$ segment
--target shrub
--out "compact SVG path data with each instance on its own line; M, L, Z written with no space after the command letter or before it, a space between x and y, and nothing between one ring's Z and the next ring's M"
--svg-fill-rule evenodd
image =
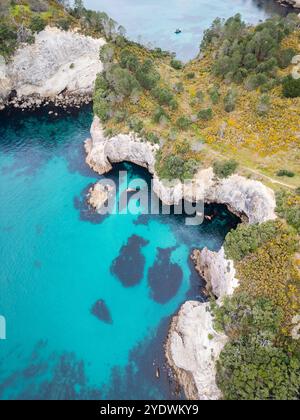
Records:
M182 82L179 82L175 84L174 87L174 91L179 94L183 93L184 91L184 86Z
M296 229L299 234L300 232L300 198L295 193L284 191L279 191L276 195L276 200L277 206L276 211L278 215L286 220L290 225Z
M280 170L275 174L279 177L289 177L291 178L295 176L295 173L289 170L283 169L281 170Z
M35 33L38 33L44 30L47 24L47 23L42 17L38 15L34 15L31 19L30 25L30 29Z
M0 54L7 58L11 55L12 55L15 50L17 46L17 33L16 28L13 27L4 22L0 22Z
M300 385L300 355L298 342L293 343L289 340L279 341L278 337L283 317L281 310L270 300L265 298L252 298L243 293L240 293L231 298L226 298L222 307L215 307L214 311L216 318L216 327L226 332L232 340L224 348L217 363L217 383L223 393L224 398L228 400L292 400L297 399Z
M220 94L218 89L215 85L215 87L211 88L208 92L211 100L214 105L215 105L219 102L220 96Z
M147 60L136 72L136 77L142 87L147 90L151 90L155 88L159 80L160 80L160 76L158 72L154 70L153 63L149 60Z
M241 224L237 228L228 233L225 240L224 247L227 258L231 259L235 261L240 261L248 255L254 252L265 243L275 237L282 225L279 222L269 221L262 224L248 225Z
M153 95L157 100L160 105L170 105L171 102L174 98L172 92L167 88L156 87L156 88L152 90L152 93Z
M186 74L186 78L190 80L194 79L195 77L195 73L194 72L190 72Z
M205 96L204 92L200 91L197 91L196 93L196 97L198 100L198 101L202 103L204 101L205 97Z
M183 65L181 61L180 60L172 59L170 63L170 64L174 69L179 70L183 68Z
M293 57L298 53L292 48L286 48L288 49L281 50L278 52L277 57L278 64L281 69L283 69L287 67L291 64Z
M249 77L246 81L245 85L246 89L250 91L254 90L263 85L267 83L269 80L268 76L263 73L258 73L260 74L253 75Z
M199 111L198 116L201 120L208 121L212 119L213 117L213 112L211 108L206 108L208 109L204 109Z
M134 75L132 75L128 69L124 69L117 65L116 65L106 74L106 78L110 85L117 94L125 97L129 97L132 93L132 92L140 89L140 86Z
M267 115L270 109L271 104L270 103L270 98L268 95L264 94L259 99L256 110L258 115L260 116L264 116Z
M145 135L146 140L153 144L159 144L160 141L158 136L154 133L150 132L147 132Z
M111 113L111 109L110 105L105 98L101 97L101 95L94 94L94 101L93 106L94 114L98 116L103 123L107 121L110 117Z
M153 117L153 121L157 124L161 123L164 118L164 120L169 119L169 118L167 114L162 107L158 107L155 111Z
M140 64L139 61L138 57L134 54L128 49L123 49L120 56L120 62L119 60L120 65L122 68L126 68L133 72L135 72L138 68Z
M283 95L287 98L295 98L300 96L300 79L295 79L290 75L285 78L284 79L282 84L283 90Z
M135 132L140 134L143 129L144 125L142 121L137 117L132 116L134 117L129 118L128 123L129 128Z
M128 112L120 110L116 111L116 112L114 116L117 123L120 123L125 121L128 117Z
M56 21L56 25L61 29L65 31L68 31L69 30L71 26L71 22L70 19L66 18L62 18Z
M234 111L236 106L237 98L237 93L235 89L230 89L227 93L224 99L224 107L225 111L229 113Z
M176 122L176 126L181 130L186 130L190 127L191 123L191 120L189 118L182 116L183 117L179 117Z
M230 159L232 160L222 161L218 161L214 163L213 167L215 175L219 178L227 178L236 172L236 171L238 167L238 163L234 160Z

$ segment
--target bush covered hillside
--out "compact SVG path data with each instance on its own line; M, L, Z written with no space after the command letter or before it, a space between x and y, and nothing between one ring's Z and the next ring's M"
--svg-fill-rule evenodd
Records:
M261 180L274 187L284 184L294 189L300 186L299 164L300 154L300 141L299 112L300 106L299 83L290 76L293 70L292 58L300 52L300 41L299 18L294 14L285 18L275 17L255 27L247 26L238 15L226 21L216 20L205 34L198 58L184 65L161 51L150 51L143 47L119 38L107 46L101 57L105 62L107 71L99 79L95 95L95 110L107 127L108 132L132 130L142 133L145 137L159 141L163 145L157 164L157 171L163 177L173 177L171 166L179 169L185 164L189 169L180 172L181 177L192 176L198 166L210 166L216 162L217 172L223 160L235 160L239 165L239 172ZM287 177L287 170L294 175Z
M23 42L30 43L34 42L34 34L40 32L48 25L57 27L63 30L76 29L87 35L98 37L103 36L110 40L119 29L123 34L123 27L117 27L115 22L104 13L85 10L82 0L75 0L73 8L67 7L70 2L63 0L1 0L0 7L0 53L7 61L11 56L17 47Z

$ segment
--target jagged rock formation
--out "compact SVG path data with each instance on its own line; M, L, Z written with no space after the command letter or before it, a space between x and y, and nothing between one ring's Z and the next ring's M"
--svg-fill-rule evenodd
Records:
M78 104L91 100L95 81L98 73L102 71L102 65L99 59L99 51L106 41L102 39L95 39L70 31L65 31L52 27L48 27L37 35L33 45L23 45L16 52L10 63L0 62L0 108L8 104L24 108L41 105L44 101L50 101L58 105Z
M274 192L259 182L235 175L221 181L215 177L212 168L201 170L196 174L194 180L187 185L178 181L173 185L169 185L159 179L155 172L155 156L159 146L143 141L133 134L125 135L120 134L110 139L105 137L100 121L95 116L91 130L91 139L86 140L87 162L98 174L103 174L111 170L113 163L127 161L146 167L153 176L153 190L166 205L177 204L181 200L194 201L202 199L206 202L225 204L235 213L243 217L250 223L259 223L276 218L275 211L276 204ZM172 321L166 345L166 352L167 358L179 382L183 387L187 398L194 399L214 400L221 398L221 393L217 386L215 378L216 370L215 362L227 341L226 335L216 333L213 327L213 318L210 311L210 303L205 304L198 302L186 302ZM233 262L226 259L223 247L218 254L208 250L194 251L194 260L199 273L205 277L209 287L214 295L219 298L219 305L224 296L230 295L238 285Z
M220 399L222 395L216 384L215 378L216 374L216 368L215 363L228 340L224 334L220 334L215 331L213 325L213 319L210 312L210 305L192 301L187 301L181 308L178 314L173 318L169 332L166 348L166 352L167 358L185 392L187 398L193 400L216 400Z
M195 267L200 276L204 278L206 282L208 291L221 300L226 296L232 295L234 291L239 285L239 281L236 277L236 271L234 267L234 261L226 259L224 248L222 247L219 252L213 252L205 248L202 251L198 250L194 250L191 257L195 265Z
M231 211L247 219L251 223L257 223L276 218L275 211L276 206L274 192L259 182L242 177L238 175L234 175L223 181L215 178L212 168L204 169L199 171L192 182L188 184L183 184L179 181L171 185L159 180L155 172L155 156L159 146L142 140L133 134L126 135L120 134L109 139L105 137L99 118L95 116L91 129L91 139L86 140L87 164L98 173L103 174L111 170L113 163L125 161L131 162L146 168L153 176L153 189L162 202L168 205L178 204L183 199L192 202L203 200L208 203L218 203L227 205Z
M296 8L299 8L300 10L300 0L277 0L278 2L279 3L284 6L288 6Z
M103 183L99 182L98 182L89 190L88 197L88 202L96 211L100 213L104 205L105 205L113 191L113 187L109 185L104 185Z

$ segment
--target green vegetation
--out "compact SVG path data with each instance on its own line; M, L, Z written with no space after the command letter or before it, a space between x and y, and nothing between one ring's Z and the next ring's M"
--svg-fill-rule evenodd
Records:
M276 18L270 19L256 26L251 32L242 20L239 14L225 21L218 19L214 22L212 26L205 34L201 48L205 50L212 47L217 50L217 59L213 66L214 73L227 81L238 83L248 80L253 88L266 84L271 79L276 77L276 72L278 65L283 68L291 64L289 60L292 53L291 49L281 51L281 43L284 38L295 30L297 26L297 21L296 17L290 16L286 19ZM279 61L276 57L280 57Z
M170 64L173 68L177 70L181 70L183 67L183 63L181 61L174 59L172 59L170 63Z
M283 81L283 85L282 83L283 89L283 95L287 98L293 98L300 97L300 79L296 79L289 75Z
M271 300L263 298L251 298L244 293L240 293L231 298L226 298L222 307L215 306L214 311L216 328L226 333L231 340L225 347L217 364L217 382L226 400L295 400L299 398L300 380L300 347L298 342L282 338L279 333L281 324L283 320L283 315L281 311Z
M281 222L269 221L262 224L246 225L242 224L238 226L236 230L231 231L226 237L224 245L225 250L227 258L231 259L235 261L240 261L250 254L258 250L262 245L271 240L275 237L282 227Z
M277 192L276 196L277 208L276 210L278 215L283 218L294 228L295 228L298 233L300 233L300 196L295 193L285 191L281 191Z
M207 121L211 120L213 117L213 110L210 108L206 108L208 109L203 109L199 111L198 116L198 118L202 120Z
M219 178L227 178L235 173L238 167L238 163L234 160L230 159L231 160L224 161L220 161L214 162L214 163L213 167L215 175Z
M291 171L284 169L280 170L279 170L276 175L280 177L286 177L293 178L295 175L295 173Z

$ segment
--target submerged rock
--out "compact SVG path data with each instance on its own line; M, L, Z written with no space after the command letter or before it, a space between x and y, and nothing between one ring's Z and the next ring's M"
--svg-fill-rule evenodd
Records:
M145 258L141 251L143 247L148 246L148 241L141 237L137 235L132 235L129 239L127 243L120 250L119 255L113 262L111 266L111 271L120 281L124 287L131 287L135 286L140 283L144 276Z
M91 313L101 321L102 321L108 324L112 324L113 322L110 312L104 300L100 299L95 303L91 309Z

